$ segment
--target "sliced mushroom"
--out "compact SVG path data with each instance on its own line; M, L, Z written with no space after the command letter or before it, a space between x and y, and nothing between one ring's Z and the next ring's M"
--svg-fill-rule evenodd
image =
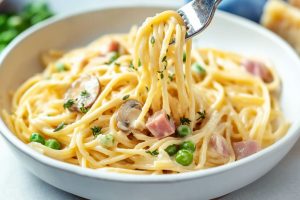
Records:
M135 100L127 100L119 109L117 115L117 127L121 130L127 132L133 129L134 129L133 124L140 114L142 110L142 105L139 101Z
M80 77L75 81L73 83L66 93L65 96L65 102L67 102L71 100L73 102L71 106L68 109L71 111L79 111L85 113L89 107L91 107L97 98L101 90L99 81L97 77L90 75L85 75Z

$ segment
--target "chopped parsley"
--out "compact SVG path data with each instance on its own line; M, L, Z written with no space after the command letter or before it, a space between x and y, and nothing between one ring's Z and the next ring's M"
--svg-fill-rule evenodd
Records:
M89 109L88 107L87 109L83 103L82 104L80 108L80 111L85 114L86 113L90 110Z
M85 98L91 97L90 96L90 94L86 91L88 90L83 90L80 95Z
M162 62L164 65L164 69L166 69L168 63L167 60L167 56L165 56L162 58Z
M64 109L68 109L73 106L74 102L75 103L73 99L68 99L70 100L66 100L68 101L63 104Z
M95 126L91 128L93 136L96 137L100 134L101 134L101 132L102 128L98 126Z
M151 151L147 150L146 153L148 153L153 156L157 156L159 154L158 150Z
M186 60L186 52L184 52L183 55L183 61L185 64Z
M129 66L129 68L134 69L132 70L137 70L134 66L132 62L131 62Z
M147 86L145 87L148 92L149 90L149 88Z
M130 97L130 95L126 95L121 99L126 100Z
M180 123L183 125L189 125L191 122L192 121L188 118L183 117L181 118L180 119Z
M139 58L138 64L139 68L142 64L141 63L141 60Z
M153 35L150 40L151 44L154 45L155 43L155 39Z
M206 70L198 63L194 63L192 66L192 70L196 72L197 73L203 75L201 74L205 75L206 74Z
M196 113L199 114L199 118L196 120L204 120L206 117L206 111L204 110Z
M120 56L118 52L114 52L114 53L108 62L104 64L111 64L116 60L117 60L119 56Z
M63 63L57 63L56 62L55 67L58 72L62 72L67 70L65 64Z
M116 67L120 67L121 65L122 64L116 62L114 63Z
M173 81L175 77L175 74L169 74L168 77L170 81Z
M57 132L63 129L65 125L65 123L63 122L59 124L53 131L53 132Z
M160 74L160 78L163 79L164 77L164 73L163 75L164 70L160 71L158 71L156 72Z
M176 39L174 38L173 37L169 43L170 46L172 44L175 43Z

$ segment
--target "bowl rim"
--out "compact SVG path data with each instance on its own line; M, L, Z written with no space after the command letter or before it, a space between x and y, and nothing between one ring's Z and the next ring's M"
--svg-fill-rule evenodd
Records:
M176 181L177 182L192 180L222 173L249 163L257 159L265 156L271 152L285 144L294 137L298 138L300 134L300 119L292 124L293 125L285 136L275 143L259 152L241 160L224 165L212 168L177 174L163 175L138 175L110 172L106 170L89 169L63 162L44 155L36 151L21 141L9 130L1 116L0 119L0 132L6 141L13 146L33 159L44 165L81 176L108 181L117 182L144 183L163 183ZM67 13L55 16L30 28L18 36L0 55L0 68L3 61L10 52L20 42L32 34L52 24L75 17L86 14L90 14L96 12L100 12L104 10L127 9L134 8L171 9L169 8L176 9L173 4L151 5L145 5L141 3L133 3L135 4L107 5L100 7L86 9L70 13ZM275 42L290 55L291 59L293 59L300 65L300 59L296 53L287 42L283 41L280 37L249 20L227 13L221 11L217 11L216 16L237 24L242 27L252 30L268 37Z

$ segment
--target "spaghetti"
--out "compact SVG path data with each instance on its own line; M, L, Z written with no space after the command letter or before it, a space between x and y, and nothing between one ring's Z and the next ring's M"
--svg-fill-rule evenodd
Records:
M129 34L104 36L86 47L66 53L51 51L42 57L47 67L43 73L34 76L25 82L14 94L12 102L12 113L3 112L6 121L12 131L24 142L43 154L58 160L88 168L99 169L107 169L118 172L138 174L155 174L178 173L203 169L223 165L248 156L272 144L284 136L289 127L281 111L278 101L278 94L280 90L280 80L275 70L267 63L235 54L212 49L192 49L192 40L185 41L186 28L180 16L175 11L166 11L152 18L148 18L140 28L133 27Z

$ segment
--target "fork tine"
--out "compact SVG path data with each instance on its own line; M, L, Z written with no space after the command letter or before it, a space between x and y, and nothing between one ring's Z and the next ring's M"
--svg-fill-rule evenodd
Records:
M187 28L187 30L186 39L187 39L199 33L205 29L210 23L217 7L217 5L222 1L220 0L194 0L184 6L177 11L181 16L182 17Z

